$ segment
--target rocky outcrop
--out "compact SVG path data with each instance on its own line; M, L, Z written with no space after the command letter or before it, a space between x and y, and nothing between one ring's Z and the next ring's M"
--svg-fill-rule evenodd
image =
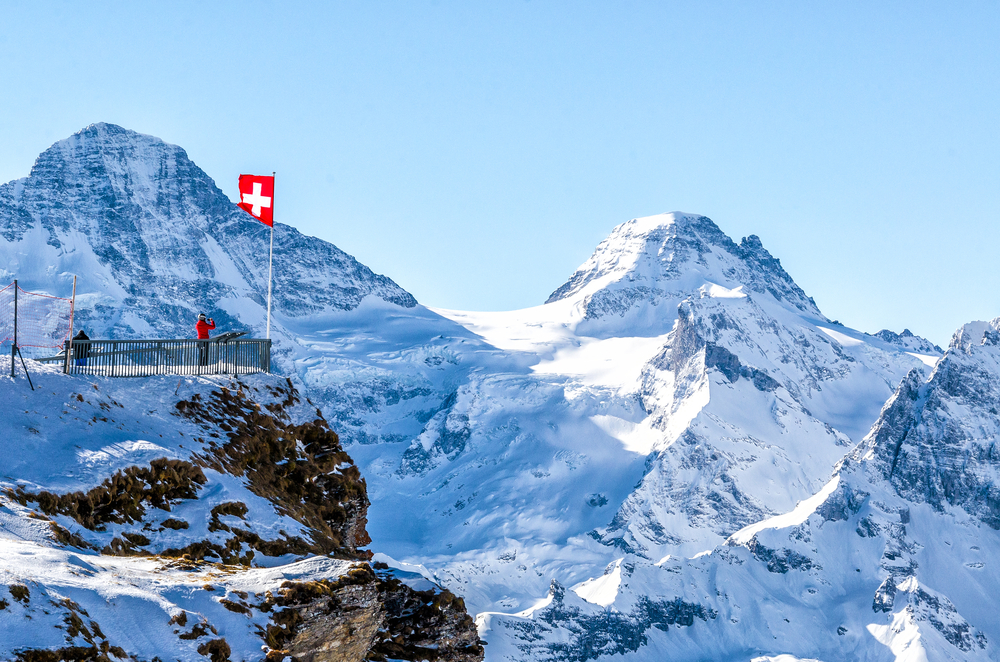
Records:
M483 659L484 649L473 620L466 611L464 601L445 590L415 590L395 577L385 564L376 564L377 574L369 565L359 565L339 580L303 583L285 582L276 594L270 594L258 608L272 614L264 635L266 643L270 648L266 655L267 661L281 661L290 657L293 662L348 662L400 660L443 662L478 662Z
M663 633L675 628L697 628L718 618L716 610L679 598L643 597L627 611L601 609L581 599L554 579L550 585L548 605L537 611L530 620L503 620L501 627L516 632L521 642L518 646L522 659L557 662L584 662L607 656L623 656L636 651L647 644L651 632ZM630 571L622 566L625 573Z
M168 425L152 438L173 434L181 442L172 448L139 441L139 445L180 455L124 466L89 488L64 492L19 485L4 489L9 501L0 508L0 533L11 527L14 510L42 532L58 571L20 571L23 579L8 586L9 598L0 598L0 616L9 632L0 646L8 646L12 659L34 662L128 659L197 659L198 654L213 662L247 659L247 651L265 646L266 659L305 662L412 660L481 662L484 649L462 599L420 577L415 588L406 576L380 564L377 572L365 561L371 557L366 515L369 504L365 480L319 412L305 402L289 380L262 375L226 384L203 382L184 397L166 397ZM156 587L145 603L163 606L137 617L155 636L132 637L113 601L102 597L103 585L125 584L125 594L149 592L121 578L146 573L136 584ZM88 420L99 438L126 425L120 419L96 416ZM94 405L82 394L69 400L104 413L111 408L104 399ZM6 570L11 567L8 541L0 534L0 553ZM65 599L64 573L69 575L78 603ZM140 645L156 640L155 655L143 654ZM155 410L146 402L138 405L144 416ZM119 404L126 417L134 403ZM90 592L77 585L92 578ZM39 375L42 384L54 375Z
M49 517L59 515L77 522L72 533L52 522L59 534L79 545L116 555L155 554L198 561L206 559L228 564L252 565L256 554L267 556L320 554L349 559L370 558L371 553L362 549L371 542L366 530L368 500L364 479L318 411L311 421L293 423L288 410L299 403L299 395L289 381L268 386L269 401L262 405L253 399L251 389L238 382L211 392L204 399L200 393L175 403L177 414L197 424L203 436L195 437L202 449L186 460L162 458L151 460L149 467L127 467L85 493L56 494L45 490L35 493L20 486L8 494L21 504L37 503L39 510ZM182 532L188 529L190 522L163 518L153 511L169 512L184 501L198 501L207 469L245 479L251 492L269 501L277 512L302 524L304 534L267 538L267 531L257 530L244 502L228 502L211 507L207 538L187 540L185 545L164 546L155 534L166 529ZM132 531L121 531L109 542L103 543L108 524L134 525Z
M366 531L368 501L365 482L351 459L341 446L338 437L326 424L319 411L312 422L292 424L285 410L299 403L299 396L289 379L285 385L272 387L271 394L276 400L261 408L239 384L212 392L206 400L198 397L176 403L178 412L202 425L208 438L206 451L198 454L198 461L218 471L247 479L251 491L273 503L277 511L295 519L307 527L311 538L308 548L313 553L332 554L350 558L370 556L359 549L372 542ZM212 438L225 438L221 444Z
M932 355L939 354L943 354L944 350L929 341L914 334L909 329L905 329L900 333L896 333L888 329L884 329L872 335L881 340L911 351Z

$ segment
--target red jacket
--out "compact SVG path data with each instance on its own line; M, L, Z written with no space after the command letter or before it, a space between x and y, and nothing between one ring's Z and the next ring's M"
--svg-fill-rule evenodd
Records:
M197 335L198 339L209 339L209 331L215 329L216 327L214 320L209 323L203 320L199 320L196 325Z

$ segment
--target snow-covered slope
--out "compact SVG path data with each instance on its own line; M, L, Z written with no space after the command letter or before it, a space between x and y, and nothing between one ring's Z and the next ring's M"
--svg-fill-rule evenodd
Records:
M827 321L755 238L736 246L705 217L670 214L630 222L619 227L570 283L589 281L540 307L506 313L435 312L462 327L449 327L430 315L391 314L389 325L359 324L360 310L302 334L311 351L301 362L303 376L345 433L373 493L372 527L392 555L431 569L481 611L527 609L553 578L568 585L589 577L625 552L653 560L672 554L691 555L714 547L743 526L791 508L823 486L836 463L866 433L900 379L912 369L927 371L939 354L925 354ZM594 308L604 289L629 292L626 308ZM351 418L332 411L350 402Z
M960 329L928 380L916 369L903 380L865 439L847 456L821 490L789 512L749 525L709 552L694 558L668 557L655 562L628 554L609 565L604 574L567 589L557 582L535 608L518 614L481 614L481 627L490 633L492 659L584 660L600 655L622 655L616 659L727 660L780 659L929 661L998 659L1000 574L995 561L1000 555L998 503L997 409L1000 405L1000 321L971 323Z
M267 375L249 376L236 383L224 378L177 378L113 379L71 377L31 362L36 390L29 390L24 380L0 379L0 395L11 410L0 425L0 435L7 443L0 459L0 562L4 585L0 589L0 658L24 660L199 660L314 659L336 639L347 660L406 650L406 660L431 645L466 662L482 659L473 625L462 604L418 575L357 562L367 559L365 483L313 405L302 399L286 379ZM419 615L409 613L413 602L435 604Z

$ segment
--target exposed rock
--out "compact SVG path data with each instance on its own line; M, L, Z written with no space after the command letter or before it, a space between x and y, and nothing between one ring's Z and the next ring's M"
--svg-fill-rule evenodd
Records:
M446 662L481 662L485 653L474 622L468 614L463 601L446 590L415 590L384 570L376 574L368 565L360 565L339 580L304 583L286 582L277 595L271 595L258 607L273 614L264 636L270 649L267 660L281 660L291 656L293 662L348 662L396 660Z
M221 472L246 477L253 492L271 501L280 512L294 518L309 527L312 539L305 547L315 553L342 555L347 558L368 558L370 554L359 549L371 542L365 528L368 502L364 480L348 454L342 448L336 434L329 429L319 412L313 422L293 425L284 410L297 402L299 396L289 380L285 388L277 387L271 394L280 399L263 408L251 400L241 386L213 391L208 399L195 398L177 403L178 412L206 427L206 436L220 436L212 430L222 430L228 439L223 445L208 441L209 450L198 456L204 464Z
M897 334L887 329L884 329L872 335L879 339L904 348L910 351L918 352L930 355L937 354L943 354L944 350L923 338L915 335L908 329L904 329L902 333Z
M791 570L808 570L814 566L811 559L793 550L787 548L778 550L769 548L760 543L755 535L747 545L754 557L766 564L768 571L775 573L783 574Z
M569 592L557 581L553 579L550 590L551 603L535 614L532 620L506 620L501 623L503 627L517 632L518 646L524 659L566 662L583 662L606 656L624 655L638 650L647 643L649 630L665 632L674 627L690 628L716 619L718 614L712 609L677 598L671 599L653 599L644 597L628 612L598 609Z
M996 442L1000 429L1000 369L997 362L1000 357L1000 320L992 322L968 324L956 333L948 351L938 363L930 379L926 383L915 370L909 374L886 405L871 432L848 461L857 465L866 455L872 458L871 466L890 482L900 495L915 502L927 502L941 511L946 504L961 507L994 529L1000 529L1000 489L995 480L995 468L1000 465L1000 450Z
M896 587L894 578L890 576L885 579L876 591L873 601L872 609L876 612L890 612L893 608L896 592Z
M446 590L416 590L385 571L379 574L379 591L384 606L385 620L368 655L368 659L377 662L387 662L391 660L403 660L439 662L478 662L484 659L485 651L474 621L468 613L463 599Z

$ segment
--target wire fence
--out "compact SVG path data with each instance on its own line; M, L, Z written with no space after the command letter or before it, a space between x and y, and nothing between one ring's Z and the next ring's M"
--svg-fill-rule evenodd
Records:
M0 290L0 343L11 342L22 348L44 348L57 349L62 347L69 336L72 325L73 303L71 299L26 291L15 281Z

